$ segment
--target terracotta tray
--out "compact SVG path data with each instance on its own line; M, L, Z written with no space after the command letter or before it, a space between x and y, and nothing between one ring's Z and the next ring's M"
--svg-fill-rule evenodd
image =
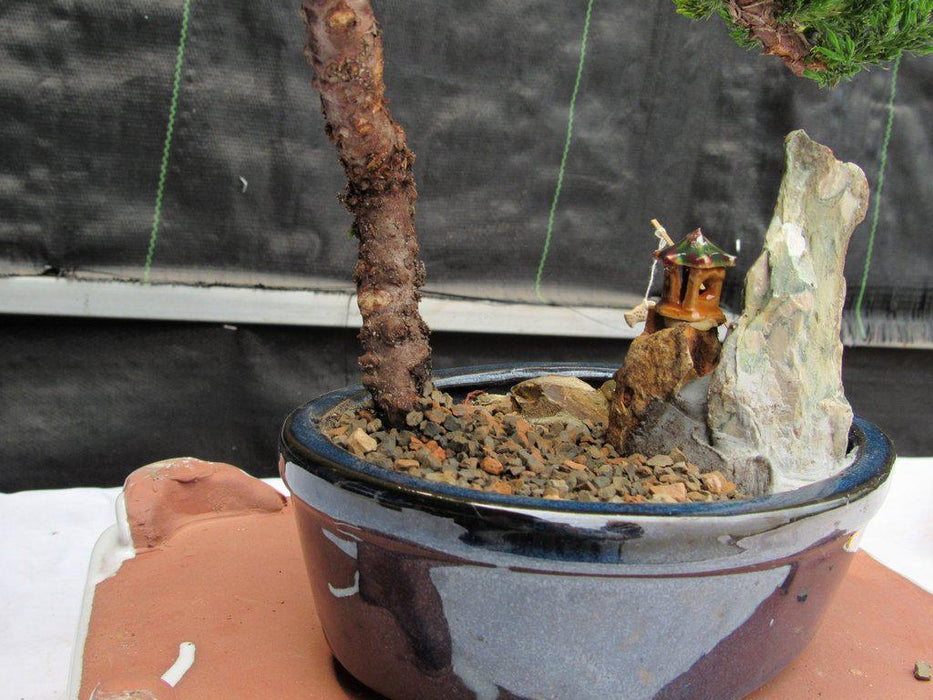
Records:
M97 584L72 673L71 698L106 698L106 691L153 688L153 698L201 699L206 698L305 699L378 698L335 665L325 641L313 607L290 505L268 486L228 466L192 461L166 463L134 472L124 490L129 531L137 554L122 562L117 573ZM933 653L933 596L859 552L815 639L800 657L764 688L751 695L755 700L798 698L933 698L933 685L912 678L913 663ZM176 662L182 642L193 642L196 652L193 664L175 663L173 687L159 677ZM115 557L120 530L104 536L92 574L100 569L100 561Z

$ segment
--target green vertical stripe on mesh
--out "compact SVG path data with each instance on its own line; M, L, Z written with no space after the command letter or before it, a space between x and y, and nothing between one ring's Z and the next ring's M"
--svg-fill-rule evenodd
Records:
M875 238L878 225L887 164L888 150L892 133L894 118L894 108L901 55L897 56L892 65L889 95L886 107L887 118L879 155L879 164L868 243L859 292L855 307L855 313L860 336L863 340L867 336L862 317L862 306L867 286L868 277L872 260Z
M179 98L181 80L184 62L185 48L187 43L190 14L191 0L184 0L182 11L182 21L176 57L172 91L167 125L158 182L149 243L143 271L143 284L150 284L150 273L158 238L164 192Z
M545 241L536 274L534 286L535 296L542 301L546 301L541 293L541 282L551 242L555 217L562 188L568 156L572 139L576 102L582 78L593 5L594 0L588 0L586 8L585 18L576 75L571 97L565 139L559 167L557 181L551 204L547 222Z

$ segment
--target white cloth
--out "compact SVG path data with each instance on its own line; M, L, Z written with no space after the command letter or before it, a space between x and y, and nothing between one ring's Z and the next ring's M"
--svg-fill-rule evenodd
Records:
M859 546L881 563L933 594L933 458L900 458L896 461L890 484L890 490L881 508L865 530Z
M90 554L99 535L115 522L114 505L120 489L76 489L0 494L0 641L0 694L4 698L31 700L64 700ZM933 469L933 458L900 458L895 466L889 498L862 537L861 546L873 557L933 593ZM282 490L281 480L271 478L268 482Z

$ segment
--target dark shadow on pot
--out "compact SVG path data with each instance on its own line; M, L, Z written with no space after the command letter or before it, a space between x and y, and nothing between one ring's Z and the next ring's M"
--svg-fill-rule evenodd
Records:
M786 578L743 624L701 658L688 670L672 681L655 696L656 700L691 700L702 697L740 698L769 681L801 652L811 640L834 593L845 575L854 556L843 548L847 535L838 534L800 553L790 565L790 570ZM743 667L744 672L725 679L721 671L725 663ZM766 641L769 652L765 658L756 650Z
M457 518L456 522L467 531L459 538L464 543L484 549L540 559L583 562L617 563L623 560L623 549L626 541L640 538L644 531L639 525L621 520L610 523L600 530L596 531L575 527L568 524L548 522L537 518L510 512L505 514L485 514L480 518Z
M430 570L433 562L420 556L408 556L360 541L358 548L358 563L360 570L360 598L366 603L374 605L391 614L405 635L419 664L425 672L434 673L449 667L451 662L451 640L440 597L430 577Z
M359 681L343 667L337 659L332 656L332 663L335 676L342 689L351 697L355 700L388 700L386 697L374 691Z

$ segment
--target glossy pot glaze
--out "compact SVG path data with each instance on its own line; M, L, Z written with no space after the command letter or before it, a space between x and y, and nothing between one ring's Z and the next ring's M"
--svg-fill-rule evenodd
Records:
M858 534L881 504L894 456L888 439L871 424L856 418L851 438L858 457L838 476L787 493L738 502L636 505L550 501L487 493L424 481L374 467L335 446L318 431L318 421L341 402L362 403L368 397L359 387L328 394L295 411L283 426L280 469L292 496L316 607L329 644L340 664L365 684L392 699L517 698L739 698L765 683L805 648L850 563ZM568 374L599 383L612 375L612 368L583 365L540 365L459 370L436 376L435 385L456 396L477 388L497 390L541 374Z

